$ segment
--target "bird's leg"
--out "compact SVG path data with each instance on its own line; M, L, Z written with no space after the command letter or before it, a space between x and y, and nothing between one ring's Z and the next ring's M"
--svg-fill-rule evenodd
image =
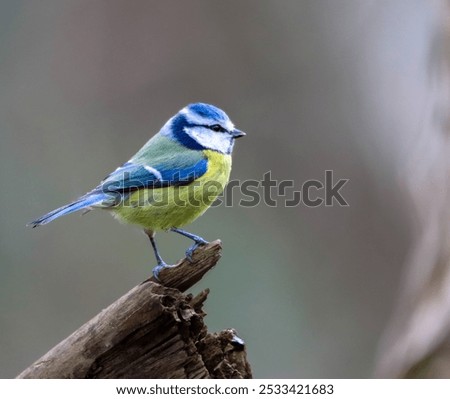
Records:
M191 262L193 261L192 257L193 253L200 245L205 245L209 243L201 237L175 227L174 227L169 230L175 232L193 240L194 244L186 250L186 258Z
M148 236L154 251L154 254L157 261L157 265L152 271L155 278L159 281L159 273L160 273L162 269L171 267L170 265L166 264L159 253L156 243L155 237L155 233L152 231L148 230L144 230L145 234Z

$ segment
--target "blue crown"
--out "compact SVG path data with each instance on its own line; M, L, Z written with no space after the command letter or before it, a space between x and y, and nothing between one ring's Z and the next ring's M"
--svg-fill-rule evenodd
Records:
M224 122L229 120L229 118L225 112L215 106L203 103L194 103L190 104L186 107L188 111L198 115L199 116L205 118L217 120L218 122L222 121Z

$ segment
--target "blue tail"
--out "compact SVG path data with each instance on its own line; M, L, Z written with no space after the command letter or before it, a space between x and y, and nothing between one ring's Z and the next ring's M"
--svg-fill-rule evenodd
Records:
M95 204L102 202L105 198L105 193L99 193L97 194L88 194L71 203L54 210L47 214L27 224L27 226L35 227L46 224L61 216L75 212L89 207Z

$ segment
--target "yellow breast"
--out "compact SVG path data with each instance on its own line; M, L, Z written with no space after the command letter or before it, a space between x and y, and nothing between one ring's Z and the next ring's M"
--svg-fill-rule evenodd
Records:
M209 182L216 182L222 185L222 191L227 182L228 182L231 170L231 155L227 154L222 154L215 151L210 150L206 150L202 152L204 153L208 160L208 168L206 173L198 179L198 181ZM216 195L220 195L221 191Z
M134 193L120 206L113 210L113 214L121 220L128 223L140 225L149 230L164 230L174 227L180 227L191 222L204 213L221 193L229 179L231 168L231 155L224 154L205 149L204 154L208 160L207 170L205 174L186 186L139 190Z

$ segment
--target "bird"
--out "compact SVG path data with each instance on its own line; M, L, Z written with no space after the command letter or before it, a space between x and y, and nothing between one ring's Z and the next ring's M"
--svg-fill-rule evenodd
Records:
M119 221L141 227L150 240L157 264L153 269L153 275L158 281L161 270L172 267L163 260L156 243L155 234L159 231L172 231L190 239L194 242L186 251L186 258L191 261L193 253L199 246L208 244L207 240L180 228L192 222L204 213L221 193L229 180L232 163L232 155L235 139L247 135L236 128L226 113L217 107L206 103L192 103L182 109L165 123L158 133L153 136L133 157L103 179L99 185L81 197L32 221L28 225L34 227L44 225L62 216L78 211L85 213L97 208L108 211Z

